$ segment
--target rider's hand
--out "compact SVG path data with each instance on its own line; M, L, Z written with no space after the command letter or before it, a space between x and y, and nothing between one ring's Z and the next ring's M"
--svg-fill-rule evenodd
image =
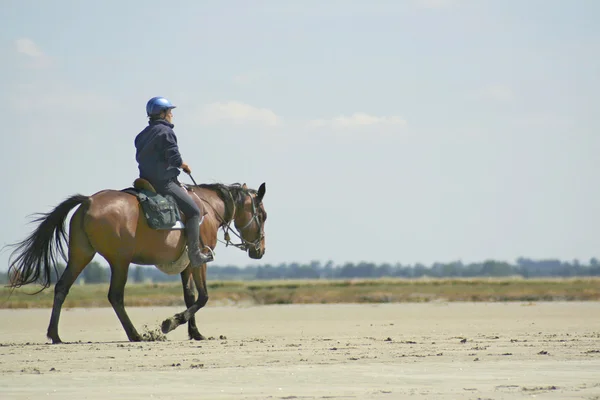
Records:
M182 167L183 171L187 173L187 174L191 174L191 169L187 163L183 162L182 161L181 169Z

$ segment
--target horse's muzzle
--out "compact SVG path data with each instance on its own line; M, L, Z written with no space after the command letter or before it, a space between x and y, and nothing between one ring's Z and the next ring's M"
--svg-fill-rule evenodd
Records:
M251 247L248 251L248 254L250 258L255 259L261 259L263 256L265 252L264 250L259 250L252 248Z

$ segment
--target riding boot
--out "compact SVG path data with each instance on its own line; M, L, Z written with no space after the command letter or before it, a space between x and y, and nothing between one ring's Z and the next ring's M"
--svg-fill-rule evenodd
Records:
M213 260L212 254L208 255L201 252L201 247L204 248L204 245L201 240L200 235L200 228L199 224L200 220L200 216L196 216L189 219L185 222L185 230L187 238L188 254L192 267L198 267Z

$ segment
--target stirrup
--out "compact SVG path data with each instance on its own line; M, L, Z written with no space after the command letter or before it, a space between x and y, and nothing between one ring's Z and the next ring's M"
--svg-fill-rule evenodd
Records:
M206 254L201 252L198 248L198 253L193 255L192 257L191 253L189 258L191 263L193 267L208 263L209 262L214 261L214 253L211 248L207 246L203 246L209 249L210 253L211 254ZM196 258L198 258L198 262L194 262Z
M210 263L208 262L214 261L214 257L210 254L199 253L202 255L200 256L203 260L202 264Z
M206 254L201 252L201 254L211 259L210 260L210 261L214 261L215 255L214 251L210 247L205 245L204 248L207 248L209 250L210 254Z

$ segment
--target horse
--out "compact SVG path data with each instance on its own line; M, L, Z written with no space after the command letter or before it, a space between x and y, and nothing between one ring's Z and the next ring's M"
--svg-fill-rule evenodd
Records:
M58 254L66 261L66 267L55 285L52 311L46 337L54 344L62 343L58 330L61 309L72 285L83 270L97 254L101 255L110 265L110 280L108 299L130 341L135 342L144 340L132 323L124 307L124 292L130 264L153 265L167 273L180 274L186 310L163 321L160 329L166 334L187 321L189 339L200 340L205 339L196 326L195 313L206 305L209 298L206 283L206 264L192 268L187 257L185 234L179 229L158 230L150 228L137 197L126 190L104 189L90 196L75 194L67 198L48 213L36 213L38 225L27 238L10 246L16 247L9 259L10 287L15 288L34 283L41 285L40 292L50 286L52 266L55 270ZM229 236L232 220L237 231L231 230L242 242L233 245L244 251L253 259L261 259L265 252L265 238L264 227L267 217L263 202L266 191L265 183L260 184L259 190L249 189L245 183L227 185L219 183L197 185L194 180L194 185L181 184L204 212L200 228L201 241L212 253L217 245L219 229L223 229L227 246L232 243ZM154 190L147 181L137 178L132 189ZM63 245L67 240L65 225L68 214L77 207L69 222L67 256ZM191 279L195 284L198 294L195 299ZM185 215L181 214L181 221L185 223Z

